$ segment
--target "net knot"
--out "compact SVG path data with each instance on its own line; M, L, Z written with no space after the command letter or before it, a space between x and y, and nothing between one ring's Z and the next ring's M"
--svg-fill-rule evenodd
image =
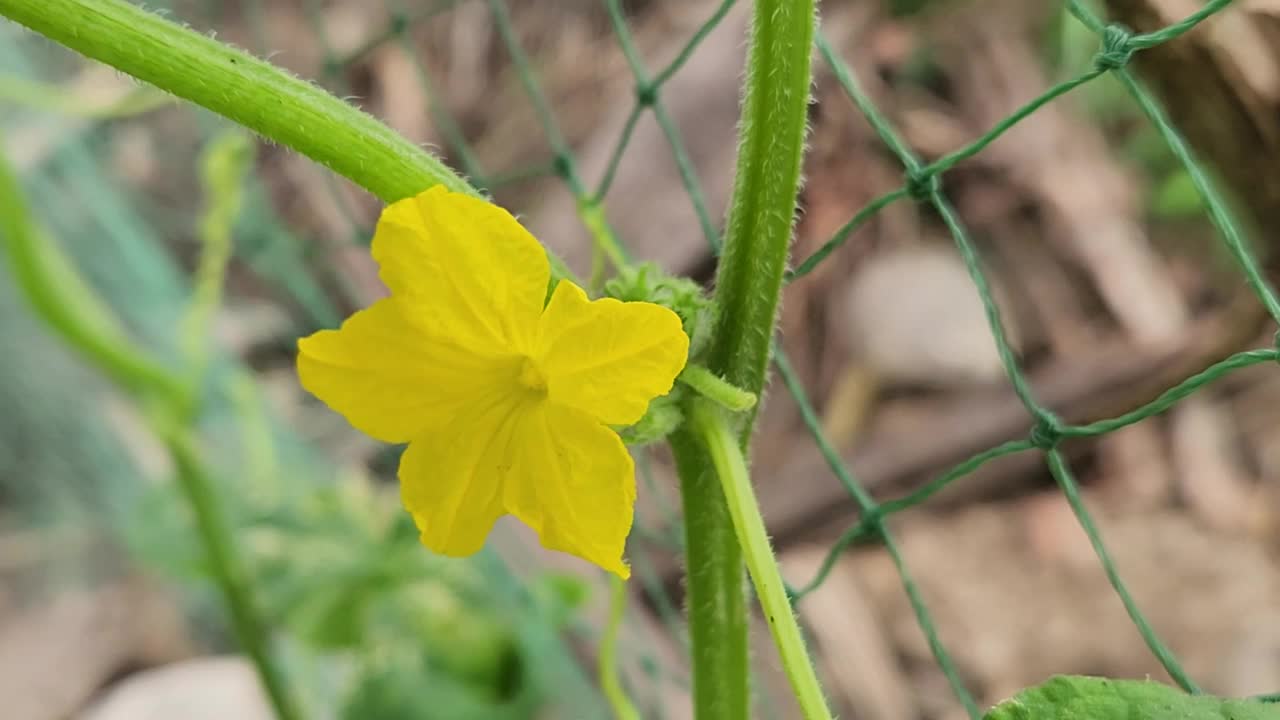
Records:
M879 505L863 510L862 515L857 524L853 537L858 541L865 541L871 539L883 542L885 513Z
M1111 71L1121 69L1127 65L1138 48L1133 44L1133 35L1128 28L1118 24L1112 24L1105 28L1102 35L1102 46L1094 59L1094 68L1103 71Z
M1039 411L1036 423L1029 434L1029 440L1035 448L1045 451L1053 450L1060 443L1064 435L1064 425L1058 417L1049 411Z
M925 168L909 168L905 176L905 188L909 196L917 202L924 202L930 200L941 188L941 182L938 174Z
M649 107L654 105L657 100L657 87L651 83L641 83L636 86L635 91L636 101L643 107Z

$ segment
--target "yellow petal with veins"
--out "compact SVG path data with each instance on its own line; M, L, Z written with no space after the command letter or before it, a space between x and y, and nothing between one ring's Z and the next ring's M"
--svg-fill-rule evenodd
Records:
M412 441L402 457L399 472L402 501L413 517L424 545L440 554L457 557L470 555L480 550L495 521L504 514L502 489L505 477L510 473L511 452L520 415L509 398L502 396L479 402L460 413L452 427L425 434Z
M391 292L408 310L407 319L433 336L445 337L460 346L488 352L500 348L527 352L531 345L551 273L544 249L506 210L490 203L436 186L417 196L393 203L382 212L372 243L372 255L380 266L380 277Z
M645 302L622 302L609 298L590 301L581 288L568 281L560 281L539 322L537 358L547 378L551 401L581 409L608 425L631 425L644 415L650 400L669 392L675 379L686 363L689 343L678 315L665 307Z
M520 413L511 438L510 471L503 485L504 508L537 532L543 547L576 555L626 580L631 572L622 559L625 542L631 528L636 494L633 460L618 435L582 411L548 402L527 405Z
M483 356L413 330L396 299L386 298L348 318L339 330L323 330L299 341L298 369L301 385L344 417L357 429L383 442L404 443L424 432L454 424L461 409L477 398L510 385L520 364L513 356Z

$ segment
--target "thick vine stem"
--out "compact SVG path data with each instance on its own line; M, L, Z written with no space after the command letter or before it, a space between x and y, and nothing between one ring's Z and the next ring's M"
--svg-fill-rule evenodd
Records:
M686 542L686 602L693 673L693 699L696 720L747 720L750 716L750 700L747 609L742 553L735 535L732 521L708 451L702 440L686 426L669 437L680 479Z
M780 292L787 260L801 172L811 77L810 63L815 23L814 0L755 0L740 130L739 154L722 255L717 274L715 300L719 318L706 358L707 369L730 385L760 397L765 383ZM743 556L706 439L690 428L671 436L682 486L686 532L687 598L693 661L693 693L695 716L701 720L746 720L750 713L743 563ZM741 414L735 428L742 453L746 455L756 408Z
M810 62L815 21L813 0L756 0L740 130L739 154L722 256L716 276L716 297L720 320L708 358L708 367L733 385L759 396L764 386L781 287L787 261L799 187L810 92Z

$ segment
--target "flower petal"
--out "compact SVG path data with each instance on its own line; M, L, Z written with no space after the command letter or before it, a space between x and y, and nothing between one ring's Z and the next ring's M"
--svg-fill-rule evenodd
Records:
M414 309L412 320L434 335L446 337L465 347L487 348L516 346L520 351L531 347L537 317L544 303L550 272L544 249L507 211L486 201L445 190L444 186L434 186L421 194L392 203L382 213L372 243L372 255L380 266L380 277L394 295Z
M580 410L545 402L528 405L521 413L512 439L511 468L503 489L505 509L535 530L545 548L574 554L626 579L631 572L622 559L625 541L632 524L636 493L633 461L618 435Z
M324 330L299 340L298 370L301 384L364 433L386 442L406 442L430 428L446 427L454 423L459 409L513 383L519 361L510 357L484 356L426 336L409 323L399 302L388 297L349 317L339 330Z
M460 412L453 427L431 432L413 440L402 457L399 472L402 501L413 516L424 545L440 554L456 557L471 555L480 550L495 521L504 514L502 493L503 479L509 468L510 448L520 415L510 397L471 406Z
M611 425L631 425L643 416L651 399L667 393L686 362L689 342L678 316L667 308L647 302L623 302L613 299L588 300L582 289L568 281L560 281L539 321L539 362L548 379L548 388L552 401L576 407Z

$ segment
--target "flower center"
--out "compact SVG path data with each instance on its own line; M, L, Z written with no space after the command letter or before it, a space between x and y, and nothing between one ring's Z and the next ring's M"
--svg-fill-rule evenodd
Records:
M545 393L547 389L547 380L545 374L533 359L534 358L524 357L518 377L518 381L521 386L531 391Z

